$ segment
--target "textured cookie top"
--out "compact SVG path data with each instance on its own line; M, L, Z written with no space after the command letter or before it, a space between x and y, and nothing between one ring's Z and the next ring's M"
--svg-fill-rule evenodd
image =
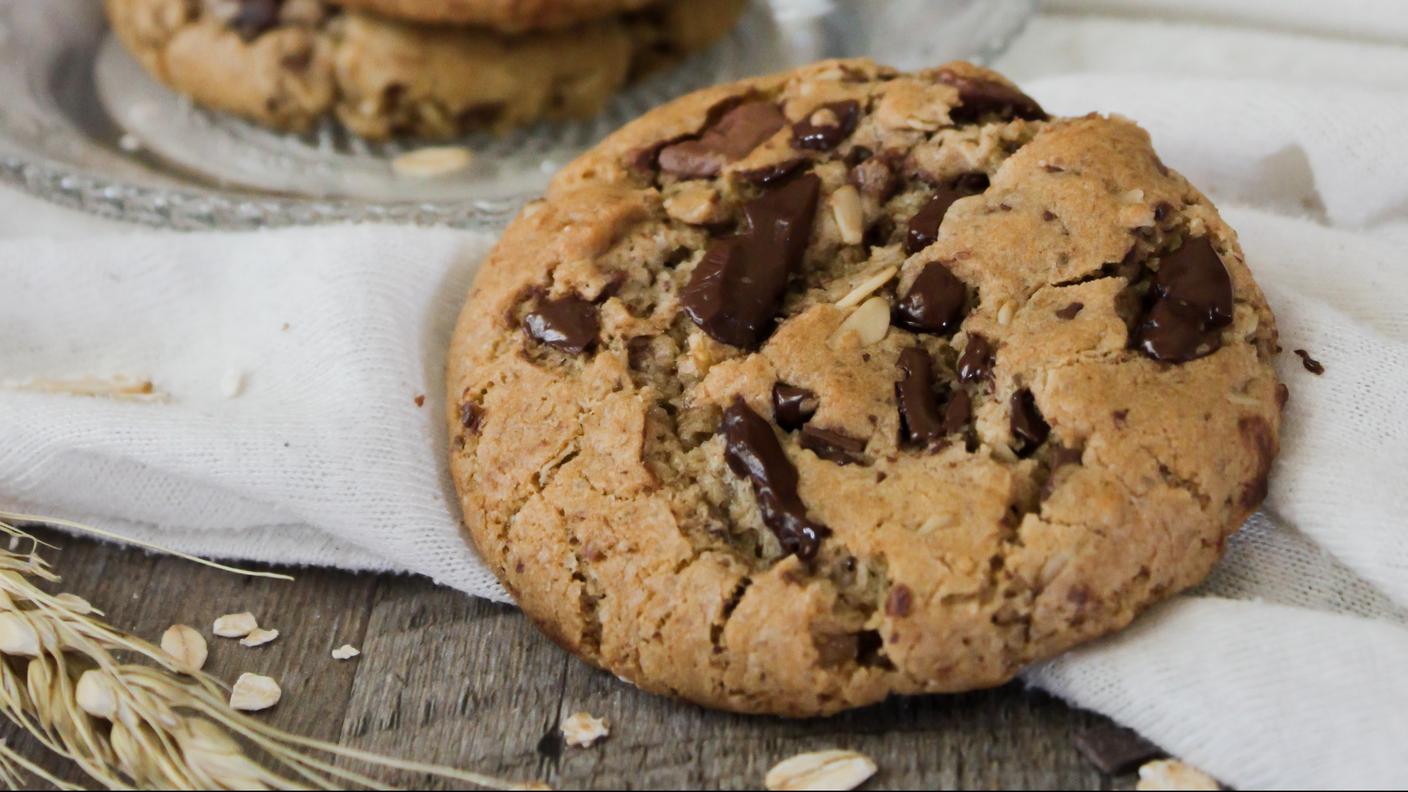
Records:
M358 8L409 21L438 24L475 25L509 33L537 30L558 29L652 6L664 5L669 0L331 0L337 4Z
M1025 664L1127 624L1140 609L1205 577L1227 537L1261 502L1277 445L1282 391L1269 364L1276 347L1275 324L1231 231L1199 192L1158 160L1144 131L1123 118L1054 119L1000 75L959 62L907 76L865 61L841 61L707 90L650 112L571 165L513 223L483 268L459 323L450 357L452 464L469 534L527 613L561 644L645 688L737 710L799 715L837 711L899 693L957 691L1004 682Z

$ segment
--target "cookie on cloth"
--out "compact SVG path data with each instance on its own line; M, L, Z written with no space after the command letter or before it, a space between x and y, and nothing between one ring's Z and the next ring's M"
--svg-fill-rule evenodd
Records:
M902 694L962 691L1001 684L1029 664L1126 625L1143 609L1205 578L1230 534L1261 504L1277 448L1284 392L1271 366L1276 324L1230 229L1204 195L1161 162L1143 129L1120 117L1053 118L1001 75L960 62L910 74L851 59L700 91L646 114L564 169L542 199L526 205L481 269L455 332L449 359L451 462L469 536L526 613L563 647L643 688L726 709L797 716L829 713Z
M722 37L741 12L746 0L718 0L703 5L672 0L656 11L600 20L570 29L510 36L479 28L418 25L341 8L314 0L104 0L108 16L119 39L158 80L202 105L236 114L278 130L305 131L330 114L360 136L376 140L402 136L444 139L482 128L503 132L541 120L591 117L630 80Z
M337 4L351 8L356 8L403 20L434 24L471 25L489 28L499 32L516 33L533 30L559 29L651 7L661 6L660 0L332 0Z

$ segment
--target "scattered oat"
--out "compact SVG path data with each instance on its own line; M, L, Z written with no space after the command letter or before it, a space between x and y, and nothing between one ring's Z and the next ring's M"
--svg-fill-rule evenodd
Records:
M231 369L226 371L221 381L221 391L224 396L231 399L238 397L242 392L244 384L244 376L243 372L237 369Z
M869 757L853 751L843 750L827 750L797 755L778 763L765 776L765 787L769 790L851 790L862 784L876 772L877 766Z
M469 150L462 147L452 146L437 146L423 148L405 153L392 159L391 167L397 175L418 178L432 178L450 174L465 169L472 163L473 155Z
M609 722L603 718L597 718L585 712L578 712L565 719L561 725L561 732L567 745L586 748L609 735Z
M230 699L230 706L236 710L247 711L257 711L269 708L278 703L281 697L281 690L277 682L270 677L251 673L242 673L233 687Z
M847 334L854 333L863 347L881 341L888 332L890 321L890 303L883 297L876 296L868 299L845 319L830 339L829 344L832 348L837 348Z
M216 636L228 638L243 638L258 628L257 620L250 611L221 616L213 622L213 631Z
M40 650L40 638L33 625L27 620L16 613L4 612L0 614L0 653L16 656L37 657Z
M8 547L9 551L13 552L18 548L20 540L20 536L11 536L8 543Z
M1016 303L1012 301L1005 301L999 305L996 319L1000 326L1005 326L1009 325L1016 311L1017 307Z
M865 279L837 302L836 306L843 309L858 305L873 293L891 280L899 270L896 266L889 266L872 276Z
M348 660L358 656L361 654L360 650L349 644L345 644L332 650L331 654L334 659L339 660Z
M162 636L160 643L162 650L171 657L183 671L194 671L202 669L208 657L207 643L201 634L193 628L182 624L175 624L168 628Z
M1146 763L1138 769L1139 779L1136 785L1136 790L1219 790L1220 786L1214 779L1202 771L1174 759L1163 759Z
M279 631L276 629L269 629L255 628L239 641L241 645L249 648L260 646L271 642L279 636Z

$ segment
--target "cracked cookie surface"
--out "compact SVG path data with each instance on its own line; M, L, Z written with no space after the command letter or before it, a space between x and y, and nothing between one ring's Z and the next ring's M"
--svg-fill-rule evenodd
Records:
M559 29L646 7L658 0L332 0L339 5L363 9L394 18L426 23L483 26L500 32L515 33L532 30Z
M374 140L406 136L441 140L483 128L503 132L539 121L584 118L594 115L628 82L721 38L741 13L745 0L712 0L708 4L662 0L624 14L587 22L569 29L506 35L484 29L413 24L313 0L105 0L106 13L119 40L157 80L200 104L285 131L306 132L324 117L333 116L355 133Z
M650 112L567 167L515 220L481 270L456 329L448 364L452 469L469 535L527 614L563 647L643 688L722 708L797 716L829 713L899 694L961 691L1003 683L1029 664L1126 625L1144 608L1203 579L1226 539L1261 502L1277 445L1284 392L1269 363L1277 347L1274 320L1230 230L1204 196L1158 159L1144 130L1119 117L1052 118L1002 76L961 62L907 75L864 61L837 61L702 91Z

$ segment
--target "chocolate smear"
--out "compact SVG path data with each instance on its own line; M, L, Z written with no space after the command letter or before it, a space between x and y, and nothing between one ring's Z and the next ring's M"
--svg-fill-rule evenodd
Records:
M804 119L792 125L793 146L799 149L826 151L832 150L854 131L859 117L859 103L853 100L825 104L815 110ZM821 111L825 111L835 118L835 123L814 123L814 120Z
M810 238L821 182L814 174L804 174L744 205L744 227L738 234L712 241L681 294L681 304L688 317L711 337L723 343L748 349L756 348L771 332L790 274L800 265Z
M941 334L956 330L963 318L966 295L964 284L941 262L931 262L926 264L903 297L896 303L893 313L893 322L898 326L914 332Z
M938 81L955 87L959 93L960 106L951 109L950 116L955 123L966 123L975 122L987 115L995 115L1004 119L1046 120L1048 116L1037 102L1016 88L995 80L963 76L947 69L941 69L934 75Z
M597 307L593 303L575 295L569 295L561 298L541 300L534 311L524 317L523 328L530 337L539 342L570 354L582 354L596 345L600 326Z
M774 418L780 427L788 431L794 431L801 428L817 411L819 404L816 394L810 390L778 382L773 386L772 395Z
M733 473L750 481L764 522L778 539L784 551L804 560L815 557L821 540L831 532L823 525L809 518L797 491L799 481L797 471L785 454L770 424L750 408L741 397L735 397L734 401L724 412L722 426L725 442L725 460Z
M1305 369L1311 373L1317 375L1322 375L1325 371L1325 367L1318 361L1311 357L1306 349L1297 349L1293 352L1301 358L1302 363Z
M725 165L743 158L788 123L777 104L769 101L753 101L739 105L728 111L696 138L669 144L661 149L656 158L659 167L662 171L687 179L712 177L717 175Z
M1207 237L1198 237L1185 241L1177 251L1164 257L1152 280L1144 317L1135 334L1135 345L1154 360L1182 363L1206 356L1221 346L1220 330L1233 321L1233 297L1231 280L1223 263Z
M1027 457L1048 438L1050 428L1035 403L1034 394L1028 389L1024 388L1013 393L1010 403L1011 412L1010 429L1013 436L1020 443L1016 450L1019 457Z
M862 462L866 444L865 440L832 430L822 429L810 424L804 426L800 434L800 442L801 446L814 452L819 457L842 465Z

